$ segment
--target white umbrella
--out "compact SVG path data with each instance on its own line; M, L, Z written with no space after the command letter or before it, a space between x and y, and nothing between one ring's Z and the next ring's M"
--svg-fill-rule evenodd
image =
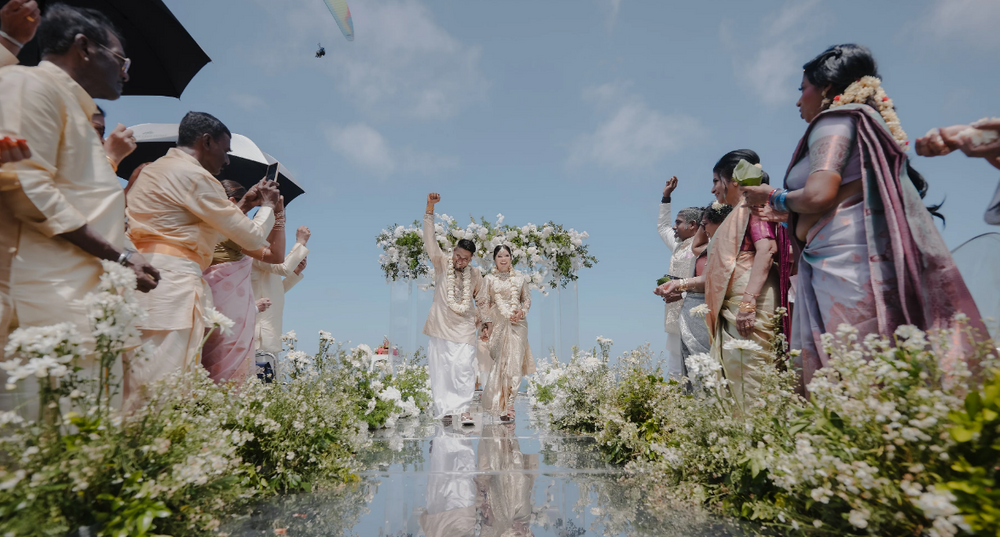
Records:
M268 167L277 164L278 168L277 181L286 205L304 191L287 169L276 159L262 150L248 137L234 133L231 140L230 164L223 169L218 178L234 180L249 188L265 177ZM151 162L166 154L169 149L176 146L179 124L162 124L148 123L131 126L137 142L137 149L119 164L118 173L125 177L129 177L134 169L143 163Z

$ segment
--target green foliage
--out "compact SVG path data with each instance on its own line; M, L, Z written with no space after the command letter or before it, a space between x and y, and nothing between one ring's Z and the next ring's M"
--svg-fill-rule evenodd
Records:
M969 392L964 401L964 408L952 412L948 415L953 426L949 432L956 445L951 450L953 461L949 471L945 471L944 486L956 496L955 504L959 507L971 529L978 535L1000 536L1000 370L994 369L988 372L987 380L981 390Z
M813 376L808 402L795 394L799 378L776 360L755 372L759 384L742 411L724 399L730 396L710 355L696 355L689 364L693 379L664 381L650 362L648 348L627 353L612 367L591 353L575 357L568 365L543 363L529 390L535 405L547 410L555 428L593 434L607 459L634 469L633 485L647 489L652 502L697 501L739 517L760 522L784 534L891 535L955 536L967 532L1000 536L1000 494L997 489L1000 455L1000 382L993 348L983 345L944 371L939 356L961 337L971 337L967 331L926 334L911 327L901 327L892 341L872 336L859 343L856 330L846 325L824 340L831 364ZM989 371L985 386L966 395L967 362L983 364Z

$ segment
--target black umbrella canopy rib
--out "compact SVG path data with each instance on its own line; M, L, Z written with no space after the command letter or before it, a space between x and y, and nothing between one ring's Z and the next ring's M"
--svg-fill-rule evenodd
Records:
M197 43L161 0L59 0L60 3L76 7L92 8L102 12L118 27L124 38L126 55L133 60L129 73L130 81L124 86L124 95L150 95L174 97L178 98L191 80L210 59ZM37 41L33 40L25 46L19 55L20 62L25 65L35 65L40 61ZM43 15L48 5L56 3L52 0L39 0ZM10 0L0 0L1 7Z

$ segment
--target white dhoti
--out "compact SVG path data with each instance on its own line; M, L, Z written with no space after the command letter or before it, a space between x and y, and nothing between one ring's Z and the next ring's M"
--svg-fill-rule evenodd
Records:
M474 395L477 366L477 348L473 345L449 341L434 337L430 337L428 352L429 373L433 398L433 417L439 419L449 415L459 415L468 411Z
M477 469L476 452L471 439L467 436L446 433L439 427L436 435L432 440L432 447L430 455L430 472L425 496L426 508L420 516L420 524L424 534L431 537L475 536L477 487L473 477Z
M141 306L145 308L149 314L145 323L139 327L143 344L152 348L152 352L143 359L130 359L125 374L124 393L126 401L132 398L144 387L181 369L200 366L200 351L205 332L204 312L213 306L211 291L203 282L201 270L198 264L186 259L158 253L143 253L147 261L159 270L161 277L158 287L151 292L137 295ZM135 400L128 403L136 404L141 401Z

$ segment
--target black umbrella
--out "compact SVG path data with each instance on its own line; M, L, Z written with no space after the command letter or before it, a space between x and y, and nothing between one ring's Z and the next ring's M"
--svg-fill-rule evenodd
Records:
M277 167L276 180L286 205L298 196L304 193L304 189L299 185L286 168L270 155L264 152L250 139L239 134L233 134L231 146L230 164L224 167L217 179L221 180L228 179L237 181L248 189L265 177L269 168ZM143 163L154 161L166 154L169 149L176 146L178 131L178 124L142 124L129 127L133 130L137 143L137 149L118 165L118 176L129 178L134 170Z
M118 27L124 37L126 55L133 61L129 72L130 80L124 87L124 95L158 95L178 98L191 80L210 59L161 0L58 0L70 6L92 8L101 11ZM22 65L36 65L40 61L38 45L36 39L26 44L18 56ZM47 4L52 4L55 0L38 0L44 15ZM0 0L1 7L10 0Z

